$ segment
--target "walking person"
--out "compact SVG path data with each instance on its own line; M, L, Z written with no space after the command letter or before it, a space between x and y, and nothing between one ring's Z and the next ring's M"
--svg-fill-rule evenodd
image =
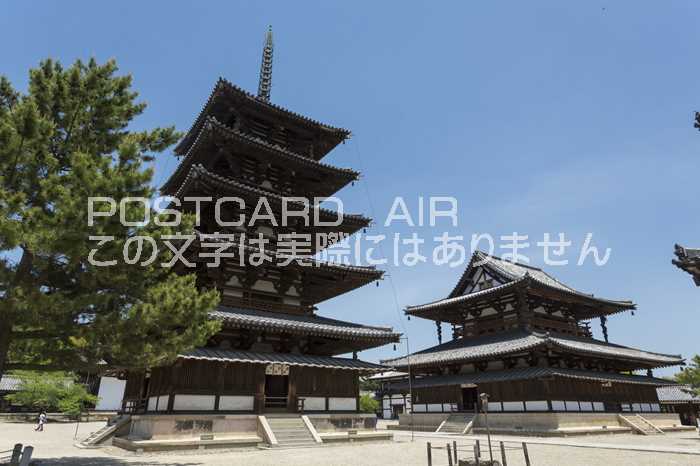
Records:
M46 413L42 410L39 415L37 427L36 426L35 431L38 431L43 432L44 428L44 424L46 423L47 419Z

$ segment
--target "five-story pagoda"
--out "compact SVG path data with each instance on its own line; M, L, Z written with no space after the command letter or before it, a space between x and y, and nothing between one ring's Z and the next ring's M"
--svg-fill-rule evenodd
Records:
M331 244L367 226L371 220L361 215L343 214L319 207L312 199L328 197L359 177L357 172L323 163L321 159L349 136L349 131L326 125L270 103L272 67L272 34L268 31L263 56L258 94L253 95L220 78L199 116L175 150L181 158L179 166L163 186L162 193L179 199L183 212L198 212L199 222L197 240L190 246L187 258L194 268L178 264L184 272L196 271L200 286L217 288L221 293L221 304L210 316L222 322L222 329L205 346L180 355L174 365L153 368L147 373L129 375L125 396L125 409L135 408L142 399L142 409L150 413L172 413L357 412L359 408L359 374L383 370L381 366L357 359L357 352L397 341L399 336L389 328L367 326L318 316L316 304L380 279L383 273L375 268L319 262L313 256ZM351 352L352 358L336 357ZM218 259L211 257L218 250ZM284 214L294 211L298 216Z

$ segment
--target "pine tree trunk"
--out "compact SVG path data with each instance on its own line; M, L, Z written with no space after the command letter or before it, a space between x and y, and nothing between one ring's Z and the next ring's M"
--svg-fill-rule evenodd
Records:
M11 335L12 325L9 319L2 319L0 322L0 380L5 372L5 367L11 339Z

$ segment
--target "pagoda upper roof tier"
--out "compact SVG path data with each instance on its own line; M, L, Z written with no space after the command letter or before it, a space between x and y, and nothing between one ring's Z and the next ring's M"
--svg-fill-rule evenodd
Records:
M399 341L400 333L395 333L391 328L370 326L319 316L313 313L300 315L295 315L270 311L220 306L209 315L222 322L224 328L238 328L276 333L302 335L329 338L336 340L352 342L352 347L356 351L372 348Z
M189 147L178 167L161 188L163 194L172 194L182 182L192 164L199 164L213 169L221 157L231 157L239 159L244 156L256 158L263 166L277 164L281 169L290 171L295 180L295 187L301 192L296 195L325 197L333 194L351 182L359 178L359 173L349 168L340 168L314 160L250 134L231 128L220 122L214 117L209 116L204 119L196 138Z
M438 367L442 365L489 360L498 357L521 353L528 353L538 348L604 359L620 360L634 365L639 368L648 368L680 365L684 363L682 356L656 353L608 343L591 338L578 337L566 334L552 333L542 333L520 330L477 337L461 338L414 353L408 356L381 361L386 365L400 370L409 367Z
M476 251L458 283L447 298L424 304L406 307L405 313L428 319L457 323L463 322L460 315L475 309L484 309L495 301L501 301L521 290L530 298L566 304L570 312L580 320L636 309L636 305L632 301L600 298L577 290L562 283L539 268L508 261L486 254L480 251ZM475 284L474 279L478 269L490 279Z
M319 160L350 135L350 131L328 125L289 110L258 97L229 82L225 79L219 78L206 103L192 126L185 136L175 148L176 154L185 154L196 139L207 118L213 116L226 123L233 117L240 119L248 119L255 118L278 122L279 126L296 132L313 141L313 151L307 155L314 159Z
M276 219L277 225L282 225L282 217L284 197L278 194L218 175L206 169L200 163L192 166L178 189L174 192L174 197L183 200L190 195L197 196L208 193L213 198L225 195L238 198L244 201L249 216L245 220L246 225L253 220L253 212L261 198L265 198ZM371 219L359 214L342 213L340 225L334 226L314 225L312 212L313 207L289 198L286 203L291 210L302 212L306 206L309 210L309 225L295 228L299 234L318 232L333 234L341 233L351 235L361 229L370 225ZM339 218L340 213L326 208L318 207L319 220L330 224ZM261 215L267 212L265 208L261 208Z
M273 250L263 250L253 245L233 243L224 238L219 238L215 235L209 235L196 232L197 239L193 244L193 249L188 250L190 255L189 260L205 263L207 259L199 260L195 257L201 248L201 242L216 242L232 244L226 252L232 253L231 257L221 257L220 267L204 267L207 273L220 276L225 281L231 276L230 269L242 264L246 267L264 273L265 268L271 268L287 271L299 277L303 285L302 299L309 305L314 305L366 285L382 278L384 271L380 270L373 266L360 266L321 261L309 256L294 256ZM260 257L264 254L270 257L270 261L266 260L259 264L255 261L256 266L251 263L251 258ZM270 306L265 309L275 310L274 306L268 303L260 302L259 306Z
M700 286L700 249L690 248L685 248L679 245L675 245L675 250L674 252L677 258L672 260L672 263L682 270L683 270L693 276L694 281L697 286Z

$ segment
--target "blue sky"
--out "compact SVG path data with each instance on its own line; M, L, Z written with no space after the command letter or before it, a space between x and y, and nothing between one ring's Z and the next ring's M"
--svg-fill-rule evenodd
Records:
M694 287L690 277L670 264L674 242L700 246L700 183L700 133L692 127L693 112L700 109L700 63L698 59L700 7L696 2L523 2L272 2L100 2L5 1L0 16L1 71L23 90L29 69L47 56L69 63L78 58L117 59L123 72L133 74L135 87L150 107L137 123L139 127L173 124L185 131L199 112L219 75L255 92L264 30L272 23L276 41L272 97L275 103L331 124L351 129L354 137L329 155L326 161L363 170L362 181L339 192L349 210L373 214L379 223L370 233L411 233L405 225L381 226L395 196L404 196L414 213L418 196L453 196L459 200L459 225L455 229L445 221L415 231L428 238L443 231L466 235L486 232L495 236L517 232L530 235L532 263L542 262L534 243L546 232L564 232L579 248L586 232L592 232L596 246L613 249L607 266L576 266L576 249L567 254L573 265L545 269L576 288L610 298L629 298L638 303L637 315L623 314L609 319L610 341L689 357L699 352L700 289ZM411 350L436 344L433 322L406 321L395 304L392 283L400 307L445 297L463 270L426 264L410 268L386 267L390 278L320 305L321 314L371 324L392 326L410 336ZM169 152L157 159L155 181L161 183L177 164ZM361 354L370 360L397 355L389 346Z

